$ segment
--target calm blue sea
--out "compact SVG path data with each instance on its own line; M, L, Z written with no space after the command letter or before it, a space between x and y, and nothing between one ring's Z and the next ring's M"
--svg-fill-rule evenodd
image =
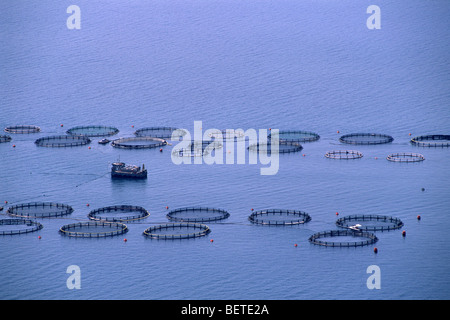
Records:
M450 196L450 148L416 148L409 143L411 135L450 134L450 51L448 22L450 3L446 0L420 1L238 0L110 1L0 1L0 128L18 124L40 125L42 133L25 135L11 134L13 141L0 144L0 202L6 208L15 204L37 201L52 201L71 205L75 211L65 218L39 220L45 227L36 233L0 237L0 299L273 299L282 300L335 299L450 299ZM116 137L128 137L142 127L171 126L193 130L194 121L202 121L203 128L304 130L316 132L322 137L318 142L304 143L302 152L280 155L277 175L260 176L261 164L175 165L171 159L171 145L162 150L122 150L97 143L98 137L88 146L69 148L41 148L33 143L39 137L64 133L67 129L80 125L111 125L121 130ZM375 233L380 240L374 245L354 248L325 248L308 243L310 234L335 228L336 211L340 217L353 214L394 215L406 224L399 230ZM141 233L151 225L168 222L166 205L169 209L197 205L223 208L231 214L228 220L208 224L212 231L207 237L178 241L161 241L146 239ZM129 223L127 235L101 239L75 239L62 236L58 231L62 225L86 220L91 209L118 204L140 205L150 211L150 217L137 223ZM301 210L311 214L312 222L296 227L270 227L254 225L247 221L252 209L280 208ZM127 164L145 164L150 173L147 181L112 181L109 176L110 164L119 158ZM355 132L387 133L396 139L390 144L370 146L350 146L339 143L340 135ZM385 157L392 152L421 152L427 159L420 163L391 163ZM352 161L329 160L323 156L329 150L354 149L364 153L364 158ZM381 8L381 30L368 30L366 8L373 3ZM81 30L69 30L66 25L68 5L75 4L81 8ZM75 264L81 269L81 289L68 290L66 268ZM379 265L381 272L381 289L367 289L369 265Z

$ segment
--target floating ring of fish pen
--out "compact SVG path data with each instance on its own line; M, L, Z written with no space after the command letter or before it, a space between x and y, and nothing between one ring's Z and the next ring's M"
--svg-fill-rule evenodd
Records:
M86 136L76 136L62 135L53 136L43 137L36 140L35 143L37 146L48 147L72 147L86 145L92 141Z
M430 135L418 136L411 139L411 143L414 145L422 147L450 147L450 135L436 134L434 135ZM428 142L431 141L433 142Z
M296 142L311 142L316 141L320 139L320 136L316 133L308 131L294 130L279 130L277 136L278 134L279 141ZM273 133L270 133L268 136L269 140L271 137L272 139Z
M143 233L145 236L154 239L171 240L184 239L195 238L205 236L211 232L210 228L207 225L195 223L170 223L168 224L162 224L150 227L146 229ZM176 233L173 231L178 231Z
M91 221L87 222L82 222L70 224L65 225L60 228L60 233L66 236L84 238L101 238L106 237L115 236L126 233L128 231L128 227L123 223L100 221Z
M186 135L187 131L183 129L171 127L145 127L147 128L143 128L136 130L134 134L139 137L151 137L165 139L177 140L181 137L185 135Z
M109 126L101 126L94 125L90 126L78 126L71 128L65 132L69 135L76 136L100 137L116 135L119 131L117 128Z
M363 145L367 145L384 144L392 142L394 139L392 136L384 134L372 133L351 133L353 134L349 134L341 136L339 140L340 142L348 144Z
M6 135L0 135L0 143L8 142L12 140L12 138L10 136Z
M20 204L9 207L6 213L11 216L24 217L43 218L47 218L58 217L68 215L74 211L72 207L68 205L64 204L48 202L32 202L30 203Z
M414 153L394 153L387 156L387 160L394 162L420 162L425 160L425 158L422 154Z
M167 141L163 139L159 138L149 137L130 137L128 138L120 138L112 141L111 145L116 148L129 149L147 149L161 147L167 145Z
M211 153L216 149L219 149L223 147L223 144L217 141L192 141L187 147L173 150L172 153L174 156L185 157L200 157L205 156Z
M262 144L258 143L250 145L248 148L249 151L260 152L264 152L268 154L275 153L290 153L302 151L303 147L301 144L297 142L293 142L285 141L280 140L278 146L278 150L272 150L272 145L270 141L267 141L267 144Z
M363 155L361 152L353 150L336 150L332 151L328 151L324 156L330 159L341 159L345 160L354 159L358 159L363 157Z
M297 210L279 209L267 209L253 212L248 218L252 223L266 225L294 225L303 224L308 222L312 219L309 214L305 212Z
M171 211L166 215L169 220L183 222L206 222L222 220L228 218L230 214L226 210L214 208L205 207L201 207L189 207L179 208Z
M219 140L232 140L236 141L240 139L244 138L245 134L243 130L239 130L227 129L222 130L216 129L218 130L213 130L207 135L212 138Z
M126 205L116 205L114 206L109 206L93 210L88 214L88 219L97 221L120 222L124 222L138 220L146 218L151 214L147 210L142 207L138 206Z
M26 219L15 218L13 219L0 219L0 235L14 235L28 233L37 231L43 228L43 225L40 223L32 220ZM20 228L14 228L14 226L24 226Z
M351 215L337 219L336 224L339 227L355 230L368 231L386 231L398 229L404 225L402 221L398 218L382 215Z
M17 134L24 134L37 133L41 131L40 127L32 125L18 125L14 126L9 126L4 129L5 132Z
M316 245L331 247L353 247L364 246L372 244L378 241L378 238L372 233L360 231L347 230L334 230L319 232L314 234L309 238L309 242ZM334 238L336 237L364 238L367 240L349 241L326 241L320 239L327 238Z

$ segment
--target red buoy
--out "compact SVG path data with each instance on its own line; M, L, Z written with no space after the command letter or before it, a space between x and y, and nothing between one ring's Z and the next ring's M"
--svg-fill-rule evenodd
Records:
M337 129L337 133L340 133L339 129L338 131Z
M417 217L417 220L420 220L421 218L421 216L419 214Z
M210 241L211 243L215 241L213 240L212 238Z
M169 209L168 205L167 207L166 205L166 209Z
M124 238L123 241L126 242L127 242L127 238Z
M14 148L17 146L14 144L13 147Z
M253 207L252 209L251 207L251 211L254 211Z
M38 239L41 239L41 236L38 236Z
M378 250L376 246L374 249L374 253L378 253Z
M336 211L336 215L339 215L338 211L337 213Z
M299 246L296 244L298 243L294 244L294 248L295 247Z
M60 127L63 127L63 124L61 124Z
M406 235L406 231L402 231L402 236L405 237Z
M159 151L162 152L163 150L161 147Z
M88 202L86 205L86 206L90 206Z

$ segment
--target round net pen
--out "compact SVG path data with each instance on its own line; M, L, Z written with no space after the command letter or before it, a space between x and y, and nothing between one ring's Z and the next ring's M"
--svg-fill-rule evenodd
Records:
M200 157L205 156L212 153L215 149L219 149L223 147L223 144L217 141L193 141L186 147L177 149L173 149L172 154L179 157Z
M218 129L211 132L207 135L212 138L217 139L220 141L224 140L227 141L232 141L232 140L236 141L240 140L244 138L245 134L243 130L236 130L230 129L218 130Z
M399 219L394 217L382 215L352 215L340 218L335 222L338 227L346 228L351 230L360 231L386 231L398 229L403 226L403 222Z
M116 135L119 131L117 128L109 126L100 126L95 125L91 126L78 126L71 128L65 132L69 135L76 136L100 137Z
M0 219L0 235L15 235L33 232L37 231L43 228L43 224L27 219L14 218L16 219Z
M279 154L287 153L300 152L303 148L303 147L300 143L296 142L281 141L280 139L278 146L278 150L272 148L272 145L270 141L267 142L267 144L262 144L258 143L250 145L248 148L249 151L257 152L261 152L269 154L274 153L281 153Z
M60 136L55 136L43 137L36 140L35 143L37 146L46 147L72 147L86 145L90 143L92 141L86 136L76 136L62 135L58 135Z
M128 231L128 227L123 223L100 221L90 221L88 222L82 222L70 224L65 225L60 228L60 233L66 236L72 237L85 238L99 238L110 237L120 235L125 233Z
M411 139L411 143L414 145L421 147L450 147L450 135L436 134L434 135L428 135L418 136Z
M325 231L314 234L309 238L309 242L313 244L322 246L331 247L355 247L364 246L368 245L373 244L379 240L374 234L367 232L358 232L350 230L331 230L329 231ZM335 241L330 239L332 238L340 238L345 241ZM353 240L358 239L357 242Z
M5 132L16 134L26 134L37 133L41 131L40 127L32 125L17 125L13 126L9 126L4 129Z
M425 158L422 154L414 153L394 153L387 156L387 160L391 161L392 162L420 162L425 160Z
M363 157L363 155L361 152L353 150L335 150L333 151L328 151L325 155L326 158L332 159L345 160L358 159Z
M320 136L316 133L308 131L292 130L279 130L278 134L279 141L296 142L311 142L316 141L320 139ZM275 135L271 132L268 136L269 139L273 137Z
M167 145L167 141L163 139L159 138L149 137L131 137L129 138L120 138L112 141L111 145L116 148L129 149L148 149L161 147Z
M115 205L101 208L93 210L88 214L88 219L97 221L120 222L125 222L139 220L146 218L151 214L147 210L142 207L138 206L124 205Z
M32 202L30 203L20 204L9 207L6 213L11 216L23 217L44 218L50 218L63 216L71 214L74 210L71 206L64 204L48 202Z
M12 140L12 138L10 136L6 135L0 135L0 143L8 142Z
M145 127L147 128L143 128L136 130L134 134L138 137L151 137L165 139L177 140L185 135L186 135L187 131L183 129L172 127Z
M227 218L231 215L228 212L222 209L213 208L205 207L185 207L177 209L171 211L166 215L169 220L183 222L208 222L222 220Z
M253 212L248 218L252 223L264 225L273 225L277 226L282 225L294 225L303 224L308 222L312 219L309 214L305 212L297 210L277 209L267 209Z
M348 144L361 145L369 145L384 144L392 142L394 139L393 137L385 134L369 133L352 133L354 134L349 134L341 136L339 140L340 142Z
M153 239L170 240L187 239L201 237L205 236L211 232L210 228L207 225L195 223L170 223L168 224L163 224L150 227L146 229L143 233L146 237Z

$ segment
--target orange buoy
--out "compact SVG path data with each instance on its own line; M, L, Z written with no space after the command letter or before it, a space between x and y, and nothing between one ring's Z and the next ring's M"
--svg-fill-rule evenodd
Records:
M337 133L340 133L339 129L338 131L337 129Z
M376 246L374 249L374 253L378 253L378 250Z
M339 215L338 211L337 213L336 211L336 215Z
M409 133L409 136L411 136L411 133Z
M402 231L402 236L405 237L406 235L406 231Z
M215 241L213 240L212 238L210 241L211 243Z
M303 154L303 158L304 157L307 155Z
M421 216L419 214L417 217L417 220L420 220L421 218Z
M126 242L127 242L127 238L124 238L123 241Z
M294 245L294 247L297 247L298 246L296 242Z
M168 205L167 207L166 205L166 209L169 209Z
M161 147L159 151L162 152L163 150Z

